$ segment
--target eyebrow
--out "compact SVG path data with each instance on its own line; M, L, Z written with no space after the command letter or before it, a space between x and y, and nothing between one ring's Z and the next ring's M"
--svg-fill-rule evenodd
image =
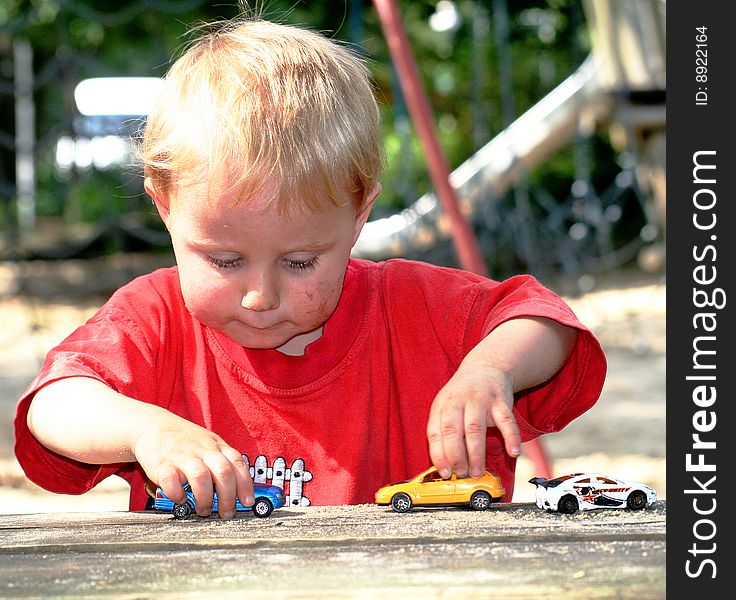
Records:
M309 244L297 246L289 249L282 250L280 254L289 254L303 252L322 252L332 247L335 242L317 242ZM208 249L215 248L224 252L240 253L235 250L214 240L202 239L190 239L189 244L197 248Z

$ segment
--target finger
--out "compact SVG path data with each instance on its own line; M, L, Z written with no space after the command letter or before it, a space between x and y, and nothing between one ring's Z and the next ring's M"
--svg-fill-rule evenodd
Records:
M513 457L518 457L521 453L521 438L518 426L511 410L506 404L496 404L491 409L491 415L493 423L499 430L504 440L507 453Z
M444 446L440 429L440 410L436 409L434 404L431 410L427 426L427 436L429 449L430 459L433 465L437 470L442 478L448 478L452 473L452 469L444 451Z
M485 470L486 460L486 447L487 415L486 408L480 405L471 404L466 406L464 416L464 428L465 444L468 458L469 474L472 477L480 477Z
M204 463L198 459L193 459L181 465L181 469L190 486L195 499L196 509L196 513L201 516L208 516L212 513L213 493L213 484L211 472Z
M164 465L159 467L153 478L159 488L160 487L169 499L176 504L183 504L186 500L186 496L182 484L183 475L172 465Z
M439 426L445 455L452 471L459 477L466 477L468 472L467 452L465 441L464 406L452 406L443 408L441 413Z
M233 465L236 489L236 494L238 498L243 506L252 506L255 501L253 490L253 483L250 474L248 465L243 455L235 450L231 449L225 454Z
M230 461L220 452L213 452L206 454L203 458L204 462L210 472L217 496L217 512L221 519L230 519L235 515L236 511L235 505L236 489L235 469Z

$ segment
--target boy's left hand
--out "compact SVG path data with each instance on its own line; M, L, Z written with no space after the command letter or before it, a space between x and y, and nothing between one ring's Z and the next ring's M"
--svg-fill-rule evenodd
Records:
M517 317L501 323L480 341L463 359L457 371L437 395L431 408L427 429L430 457L434 465L443 477L449 477L453 472L458 476L481 476L486 467L486 431L488 427L496 426L502 435L507 453L514 458L521 454L521 436L513 414L514 393L540 384L548 380L561 369L576 344L577 330L543 317Z
M436 396L431 409L427 427L430 458L442 477L447 478L454 472L458 477L480 477L486 469L486 429L495 426L500 430L509 456L520 455L521 438L512 410L514 400L511 375L501 370L486 368L482 369L466 368L461 367Z

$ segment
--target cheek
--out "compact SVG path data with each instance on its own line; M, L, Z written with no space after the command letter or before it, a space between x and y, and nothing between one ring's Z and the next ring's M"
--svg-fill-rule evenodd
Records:
M219 316L227 306L225 300L228 291L208 277L194 275L180 278L183 298L187 307L191 314L201 321L207 324L212 324L217 321Z
M342 279L336 280L332 279L317 282L314 286L304 290L299 295L298 300L302 313L307 318L312 321L317 325L321 324L331 315L335 308L339 299L342 287Z

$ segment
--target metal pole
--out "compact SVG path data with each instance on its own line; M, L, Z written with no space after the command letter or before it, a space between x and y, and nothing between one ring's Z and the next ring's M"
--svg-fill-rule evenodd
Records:
M35 135L35 110L33 98L33 52L30 43L24 39L15 39L13 43L14 72L15 84L15 111L16 169L17 217L21 231L32 229L35 225L35 166L34 157Z
M435 192L450 222L452 239L462 269L488 277L488 272L475 237L470 227L460 211L457 196L449 181L450 169L437 138L431 108L423 88L410 46L395 0L373 0L389 49L409 111L425 151L430 175ZM539 476L551 478L551 467L541 441L537 438L524 444L526 452L534 464Z
M449 180L450 168L440 146L436 133L431 107L425 94L397 6L393 0L373 0L389 49L409 111L424 149L432 184L438 199L450 222L453 243L461 266L466 270L483 275L487 275L487 269L476 240L469 225L460 211L458 200Z

